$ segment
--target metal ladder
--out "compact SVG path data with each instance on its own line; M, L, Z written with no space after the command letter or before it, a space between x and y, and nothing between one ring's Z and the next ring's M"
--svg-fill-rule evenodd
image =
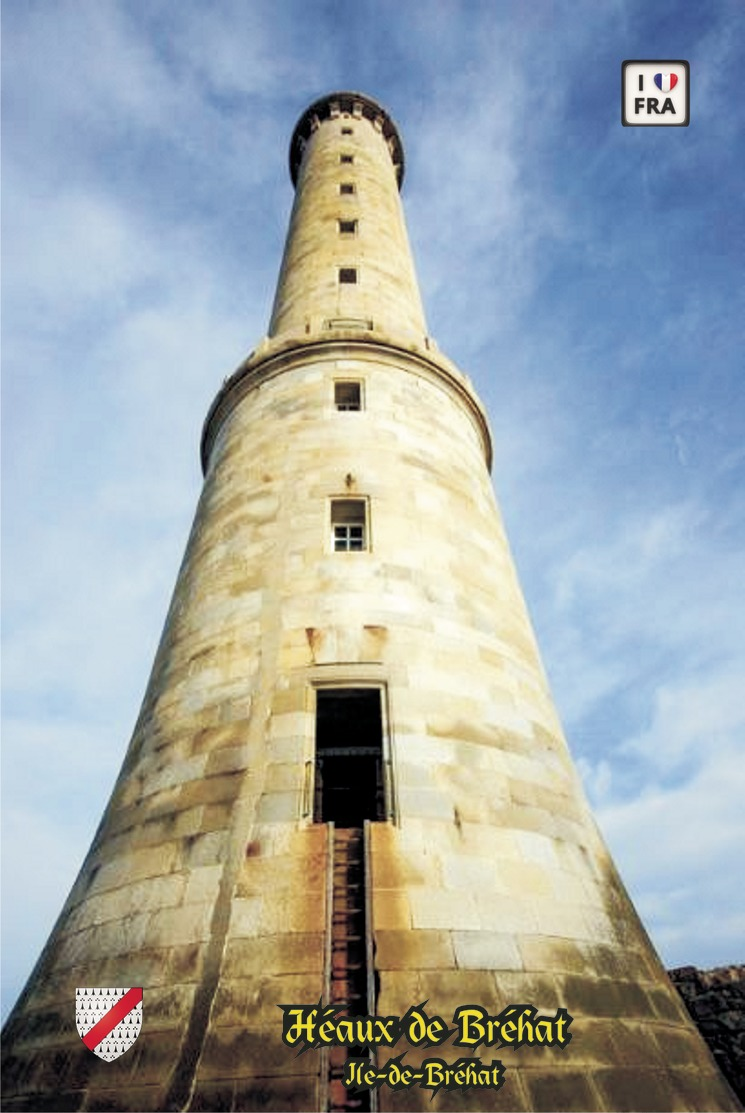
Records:
M345 1004L344 1015L375 1015L375 992L372 945L370 888L369 821L365 821L364 827L338 827L329 822L328 849L325 1000L333 1004ZM373 1091L355 1091L344 1086L342 1081L346 1060L351 1057L372 1056L370 1049L359 1047L331 1047L325 1052L323 1067L323 1108L331 1113L374 1112L377 1108L377 1093Z

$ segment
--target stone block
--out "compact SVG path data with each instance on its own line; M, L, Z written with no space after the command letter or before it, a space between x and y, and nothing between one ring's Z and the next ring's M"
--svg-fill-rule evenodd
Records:
M85 1089L96 1064L95 1058L80 1040L77 1046L68 1046L57 1049L51 1047L42 1054L36 1056L35 1085L42 1091L69 1090ZM3 1085L9 1084L11 1080L3 1067ZM131 1070L131 1061L124 1067L127 1075Z
M379 973L379 987L376 1005L379 1015L402 1017L412 1005L418 1004L427 998L427 994L422 988L422 977L417 971L405 970L386 970Z
M424 1113L442 1107L435 1104L439 1095L431 1100L430 1092L417 1087L395 1091L385 1086L379 1091L378 1102L381 1113ZM409 1063L408 1055L405 1062ZM449 1093L448 1098L453 1097Z
M298 846L297 853L278 854L274 856L258 856L250 853L241 864L239 876L236 886L236 895L243 897L265 893L283 894L283 901L288 893L298 893L301 889L307 894L312 892L319 895L315 898L321 900L326 888L326 857L325 846L319 853L310 848L303 853Z
M622 1067L614 1066L594 1071L592 1075L594 1086L601 1099L599 1108L621 1113L652 1113L652 1111L698 1109L699 1105L689 1105L684 1097L679 1093L671 1076L666 1070L644 1067L632 1071Z
M590 1076L580 1071L568 1069L559 1064L554 1068L522 1069L521 1079L527 1093L529 1110L556 1113L561 1111L615 1109L613 1105L606 1105L600 1100L601 1096L595 1089Z
M224 860L229 838L229 832L222 830L212 830L185 838L182 842L180 858L180 866L188 872L197 867L221 864Z
M263 973L270 975L312 973L322 973L324 955L323 936L319 934L292 933L277 937L259 937L255 939L229 939L226 948L223 970L223 976L231 979L245 977L248 972Z
M234 1109L250 1113L269 1113L274 1110L278 1113L302 1113L319 1108L319 1088L318 1079L309 1075L289 1074L281 1078L257 1078L237 1081L235 1086Z
M498 930L520 936L537 931L537 922L531 902L518 896L509 896L502 893L478 892L474 895L481 925L488 930Z
M155 909L174 907L182 900L185 887L184 875L172 874L165 877L150 878L91 896L89 900L82 902L76 911L76 916L67 921L78 929L113 920L119 920L138 913L142 913Z
M538 935L519 939L519 945L525 969L529 971L544 971L554 973L582 973L587 971L587 960L580 943L562 939L554 936Z
M153 1032L177 1028L183 1031L188 1024L194 999L196 987L193 983L188 985L172 985L157 987L146 987L143 996L143 1027L141 1037L148 1037Z
M249 1029L243 1025L236 1027L222 1027L211 1023L199 1061L198 1075L199 1081L234 1078L246 1078L260 1074L265 1077L312 1076L318 1073L318 1054L313 1052L298 1056L297 1052L283 1043L281 1039L281 1019L278 1012L279 1023L272 1031Z
M455 957L449 931L406 931L380 930L375 932L376 956L376 968L381 971L390 970L405 970L450 969L455 967Z
M452 890L467 889L478 899L483 894L507 893L507 888L502 880L497 866L491 858L452 853L442 855L442 875L444 887Z
M165 909L151 914L148 930L148 942L150 946L159 947L175 946L205 941L209 936L213 907L212 902L184 904L175 909Z
M723 1077L716 1068L711 1070L701 1069L701 1061L697 1060L686 1067L678 1067L670 1069L670 1080L678 1100L678 1107L691 1110L712 1109L728 1110L741 1112L742 1106L737 1097L726 1083Z
M543 894L531 898L532 911L535 918L538 933L544 936L573 939L583 941L587 939L587 930L583 907L569 902L550 898Z
M236 725L232 723L227 725L204 727L191 734L190 739L191 750L195 753L209 752L210 754L224 748L232 749L242 745L246 733Z
M256 973L250 977L222 981L217 989L211 1013L213 1023L223 1027L248 1025L254 1028L282 1029L282 1013L278 1006L282 1004L316 1004L321 994L321 983L317 974L297 974L268 976L264 973Z
M654 1019L654 1015L648 995L640 986L629 982L618 982L610 978L595 979L581 974L569 974L557 979L566 1006L571 1014L584 1017L609 1017L627 1019Z
M243 936L254 937L260 934L259 929L263 904L263 898L259 896L255 896L248 898L234 898L231 904L230 925L230 936L236 938Z
M452 820L452 805L445 794L435 789L430 790L400 786L398 796L401 810L410 816L432 819Z
M174 840L155 846L132 851L102 864L91 883L90 892L97 892L118 887L149 877L159 877L171 872L177 859L179 848L178 842Z
M492 971L459 969L447 971L429 971L420 973L420 981L423 998L428 1000L427 1011L436 1011L451 1023L454 1011L458 1006L468 1004L480 1004L491 1013L495 1011L501 997L499 983L503 974L495 975Z
M593 894L589 894L582 906L582 915L585 927L581 934L587 939L599 944L603 944L609 949L618 951L622 948L614 920L605 909L593 904ZM597 893L598 898L602 900L602 893L599 887Z
M180 1028L171 1028L146 1034L141 1033L134 1045L123 1057L112 1064L102 1064L106 1066L122 1063L131 1056L130 1066L132 1083L138 1085L162 1085L169 1080L174 1067L178 1060L186 1029L185 1025ZM104 1086L111 1086L113 1082L100 1080ZM145 1005L143 1011L143 1023L145 1018ZM111 1072L107 1072L107 1076L111 1079Z
M115 955L121 955L136 952L146 946L158 946L151 938L151 920L153 915L162 915L166 913L142 913L123 917L77 933L63 941L59 953L59 963L61 968L89 963Z
M500 1009L510 1004L530 1004L535 1006L539 1012L553 1014L557 1008L564 1004L554 978L546 974L539 974L523 971L500 971L495 977Z
M515 937L511 934L482 930L454 931L452 936L457 966L463 969L477 969L493 971L522 969L522 958Z
M296 793L301 790L303 781L303 765L297 762L285 763L273 762L267 765L264 790L267 794L274 793Z
M276 715L304 713L308 711L306 704L307 697L305 685L300 684L284 689L275 689L272 695L272 714Z
M524 897L531 896L548 898L553 895L552 874L544 865L534 861L505 861L500 864L500 875L507 891L517 893Z
M420 886L426 883L421 848L416 856L412 853L405 853L397 848L389 852L384 848L378 849L373 840L371 858L373 888L377 890L409 889L413 886Z
M260 798L258 809L258 818L260 822L285 823L295 821L300 817L300 793L296 791L266 793Z
M178 799L180 809L225 802L234 802L240 792L241 782L240 770L237 770L185 783L180 790Z
M184 875L183 904L188 905L192 903L214 902L217 897L224 867L220 864L193 868L189 873Z
M375 890L373 896L373 930L405 930L412 927L412 918L410 904L406 892L395 890Z
M240 772L248 767L251 755L248 745L238 745L240 746L225 747L210 753L207 759L204 774L208 777L226 773Z
M442 930L475 929L479 927L479 917L474 900L466 893L457 894L437 889L416 888L409 891L413 928L420 930Z
M142 1113L161 1110L164 1093L163 1088L156 1084L148 1086L128 1086L124 1092L120 1089L100 1087L91 1088L87 1094L84 1108L88 1110L105 1111L109 1113L130 1113L135 1109ZM65 1108L59 1105L59 1109Z
M35 1093L31 1095L6 1096L3 1101L3 1109L11 1113L11 1111L33 1111L33 1113L72 1113L83 1108L85 1097L85 1090L59 1090L54 1093Z
M198 981L202 976L205 952L205 943L189 943L184 945L173 945L163 952L167 957L167 962L162 965L167 971L167 980L177 983ZM150 979L143 984L151 984Z
M324 894L300 890L293 893L289 893L281 906L275 901L264 900L259 921L259 933L263 935L280 935L287 932L308 933L324 933L327 921Z
M648 997L655 1014L662 1020L674 1023L688 1021L688 1014L682 1002L676 993L670 993L666 986L650 986L648 990Z
M197 1113L228 1113L235 1108L234 1103L235 1080L230 1080L214 1082L203 1081L196 1084L189 1106L190 1111Z

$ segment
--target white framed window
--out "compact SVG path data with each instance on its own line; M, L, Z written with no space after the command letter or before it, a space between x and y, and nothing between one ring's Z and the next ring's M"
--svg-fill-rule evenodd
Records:
M331 544L334 552L361 552L369 549L369 529L366 499L339 498L331 500Z

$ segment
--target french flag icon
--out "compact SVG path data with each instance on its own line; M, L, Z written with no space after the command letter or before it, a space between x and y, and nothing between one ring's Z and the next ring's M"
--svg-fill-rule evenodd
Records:
M675 87L678 81L677 75L670 73L658 73L654 75L655 84L663 92L669 92Z

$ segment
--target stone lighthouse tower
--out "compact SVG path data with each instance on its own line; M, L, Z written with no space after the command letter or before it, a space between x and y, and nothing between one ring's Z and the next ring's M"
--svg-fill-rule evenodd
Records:
M668 981L623 889L588 808L557 720L489 481L491 441L484 409L465 376L438 352L427 332L399 198L405 158L396 125L368 96L343 91L325 96L302 114L291 139L290 170L296 193L268 336L224 384L207 416L202 443L204 488L138 722L114 791L74 888L5 1032L4 1093L7 1110L649 1109L686 1110L738 1108ZM96 1056L75 1031L76 987L142 987L143 1027L133 1047L109 1062ZM394 1040L328 1038L298 1055L289 1008L319 1004L338 1004L338 1016L377 1016ZM348 1057L379 1072L402 1053L410 1084L357 1090L347 1085ZM422 1043L402 1023L407 1014L456 1028L455 1035ZM423 1062L435 1059L441 1089L426 1088ZM468 1033L453 1023L470 1006Z

